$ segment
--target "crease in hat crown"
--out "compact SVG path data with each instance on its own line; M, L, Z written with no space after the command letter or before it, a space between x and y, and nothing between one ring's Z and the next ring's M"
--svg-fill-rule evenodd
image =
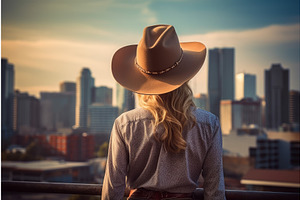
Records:
M173 26L169 25L156 25L150 26L144 29L142 38L137 46L135 63L137 68L142 72L148 74L153 75L165 73L178 66L183 56L183 52L180 45L176 32Z

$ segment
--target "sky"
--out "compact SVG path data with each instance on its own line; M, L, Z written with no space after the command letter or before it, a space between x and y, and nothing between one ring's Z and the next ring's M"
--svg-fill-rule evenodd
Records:
M255 74L257 78L257 96L264 97L264 71L270 68L273 63L281 63L284 69L289 69L290 83L290 89L300 90L299 73L300 38L299 0L276 0L268 1L254 0L250 1L246 0L84 0L1 0L1 57L6 59L15 66L15 88L38 97L41 91L59 91L59 83L65 81L76 81L82 68L87 66L91 70L96 86L108 86L114 88L116 84L111 73L111 59L115 51L123 46L138 43L141 38L144 27L155 24L169 24L174 26L180 41L199 41L205 44L208 49L215 48L231 47L235 48L235 73L241 72ZM208 61L208 56L202 68L191 82L194 93L207 93Z

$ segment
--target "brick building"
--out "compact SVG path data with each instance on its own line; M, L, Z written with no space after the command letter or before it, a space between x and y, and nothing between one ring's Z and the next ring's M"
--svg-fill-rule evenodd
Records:
M85 133L80 134L60 135L53 134L49 136L49 143L52 148L52 150L56 151L56 154L64 157L66 160L71 161L85 161L94 157L94 136L86 133Z

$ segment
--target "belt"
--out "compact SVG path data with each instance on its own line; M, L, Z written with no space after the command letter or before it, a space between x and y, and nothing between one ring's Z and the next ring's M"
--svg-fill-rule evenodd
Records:
M149 190L142 188L140 188L136 190L131 190L130 194L128 199L136 199L143 198L155 200L158 200L166 198L188 198L192 199L193 195L193 193L173 193L162 191L157 191Z

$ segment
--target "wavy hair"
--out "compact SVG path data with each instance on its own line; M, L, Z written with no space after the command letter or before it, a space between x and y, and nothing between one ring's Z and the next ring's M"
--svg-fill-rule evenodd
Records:
M195 107L192 98L193 97L191 88L189 87L188 83L184 83L183 85L175 90L168 93L156 95L148 95L138 94L139 104L142 107L150 111L154 118L154 126L153 130L155 134L155 138L159 141L163 143L165 149L169 152L177 153L186 148L186 142L183 137L182 133L184 127L191 128L194 126L196 121L192 111ZM162 124L164 128L164 132L159 134L157 131L157 126Z

